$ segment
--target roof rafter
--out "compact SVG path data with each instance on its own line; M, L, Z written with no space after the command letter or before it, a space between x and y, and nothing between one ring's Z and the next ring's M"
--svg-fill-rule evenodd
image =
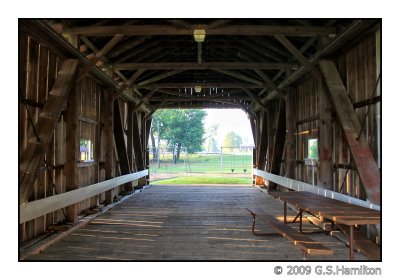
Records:
M207 25L192 25L190 29L168 25L138 25L120 26L88 26L68 28L64 30L65 33L89 36L112 36L116 34L133 35L141 36L142 35L193 35L193 30L199 28L206 29L206 35L242 35L265 36L271 36L279 34L291 36L303 36L310 37L320 35L325 35L336 34L336 29L331 27L319 26L286 26L264 25L227 25L211 28L207 28Z

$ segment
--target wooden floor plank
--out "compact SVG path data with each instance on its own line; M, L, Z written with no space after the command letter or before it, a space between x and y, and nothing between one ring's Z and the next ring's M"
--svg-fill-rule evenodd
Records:
M152 186L124 201L98 216L87 225L75 231L38 255L30 256L25 260L133 260L280 260L302 260L302 251L281 236L254 236L251 231L252 220L246 208L260 208L279 219L283 217L283 204L256 188L239 186ZM309 256L310 260L348 260L348 248L334 237L323 234L312 235L312 239L333 250L334 254L330 256ZM258 223L257 228L260 232L275 232L272 228ZM312 230L316 228L308 223L303 223L303 230ZM366 260L366 256L356 253L356 260ZM288 215L296 216L296 213L289 211ZM298 224L293 222L292 227L297 229Z

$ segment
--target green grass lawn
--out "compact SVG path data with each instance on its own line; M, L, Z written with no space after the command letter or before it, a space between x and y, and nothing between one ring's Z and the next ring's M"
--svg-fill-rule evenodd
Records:
M240 154L234 155L224 154L221 167L221 155L215 154L192 154L187 157L182 157L175 165L171 158L161 158L159 169L155 161L150 161L150 172L153 173L212 173L221 173L222 170L224 174L250 174L252 169L252 155L246 154Z
M223 177L206 177L200 176L198 177L179 177L168 179L157 181L150 183L153 185L169 185L194 184L246 184L251 185L252 183L252 178L245 178Z

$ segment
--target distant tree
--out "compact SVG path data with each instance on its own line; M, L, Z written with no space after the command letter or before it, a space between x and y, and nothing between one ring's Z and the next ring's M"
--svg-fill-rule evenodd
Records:
M169 146L177 147L177 159L180 159L181 147L186 147L188 152L191 153L201 151L205 132L203 121L207 114L205 110L189 109L172 109L168 110L158 110L153 117L153 127L159 124L160 130L160 139L166 140Z
M226 134L224 138L223 145L225 147L237 147L241 145L242 144L242 140L241 137L232 131Z
M217 141L215 138L217 134L218 128L219 127L218 124L212 124L207 130L207 134L206 139L207 137L207 143L205 149L208 152L218 152Z

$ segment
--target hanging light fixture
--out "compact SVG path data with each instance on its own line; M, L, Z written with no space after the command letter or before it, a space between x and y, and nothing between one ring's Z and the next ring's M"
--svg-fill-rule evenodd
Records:
M205 41L206 31L203 29L194 29L193 35L194 37L195 42L201 43Z
M196 93L200 93L202 89L201 85L196 85L194 88Z

